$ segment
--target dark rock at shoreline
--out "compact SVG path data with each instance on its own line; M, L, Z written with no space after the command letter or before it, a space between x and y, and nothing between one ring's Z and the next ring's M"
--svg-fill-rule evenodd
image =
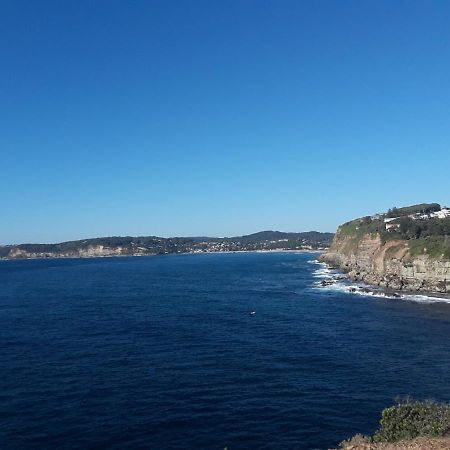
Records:
M446 294L450 294L450 261L443 258L432 258L425 254L411 257L407 241L396 240L382 241L380 234L370 234L361 236L345 235L338 230L332 245L328 251L320 257L320 261L327 263L333 268L343 271L350 280L397 291L405 291Z

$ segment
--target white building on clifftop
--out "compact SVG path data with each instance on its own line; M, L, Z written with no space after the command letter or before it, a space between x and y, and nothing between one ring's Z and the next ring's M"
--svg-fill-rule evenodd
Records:
M431 217L439 218L442 219L450 217L450 208L443 208L442 210L430 214Z

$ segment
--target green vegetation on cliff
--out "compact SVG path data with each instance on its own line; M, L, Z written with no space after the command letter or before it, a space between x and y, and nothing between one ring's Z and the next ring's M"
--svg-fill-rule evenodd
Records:
M341 443L340 448L346 450L354 449L403 448L420 449L431 448L427 445L434 439L439 439L448 438L450 431L450 405L442 404L432 401L418 401L406 400L398 402L396 405L383 410L380 422L380 427L373 436L365 436L358 434L351 439ZM441 442L447 445L432 448L448 448L449 441L445 439ZM387 444L400 443L404 444L399 447L395 447ZM422 444L418 444L418 438ZM407 444L411 442L411 447Z
M414 214L427 214L439 211L441 210L441 206L437 203L431 203L429 204L425 203L399 208L394 207L388 210L387 217L391 218L411 215Z
M408 241L411 256L417 256L426 254L433 258L441 258L450 259L450 236L430 236L425 238L417 239L412 240Z
M433 258L441 258L450 259L450 217L439 217L435 215L441 210L440 204L432 203L430 204L423 204L401 208L391 208L388 213L368 216L345 223L338 229L338 236L350 238L352 245L356 245L365 235L380 235L382 242L397 240L407 240L411 256L426 254Z
M339 233L340 235L356 237L361 237L367 234L380 233L384 231L384 224L383 220L377 219L373 219L369 216L351 221L344 224L339 227Z
M419 436L434 437L439 437L446 436L450 430L450 406L430 401L421 402L408 400L383 410L380 422L381 427L373 436L373 442L394 442L406 439L412 439Z

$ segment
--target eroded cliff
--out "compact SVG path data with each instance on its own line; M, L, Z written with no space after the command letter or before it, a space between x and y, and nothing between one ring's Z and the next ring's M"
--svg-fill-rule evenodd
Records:
M61 251L55 254L55 252L41 251L32 251L20 248L12 248L8 256L9 259L40 258L58 257L61 258L97 257L120 256L124 256L133 255L137 256L145 254L145 249L138 249L140 248L133 249L133 254L127 248L117 247L112 248L101 245L90 245L83 248Z
M348 234L339 228L329 250L320 258L326 263L347 273L351 279L396 290L420 291L440 293L450 293L450 260L443 256L437 257L424 254L413 256L410 247L410 242L406 240L391 240L383 241L381 233Z

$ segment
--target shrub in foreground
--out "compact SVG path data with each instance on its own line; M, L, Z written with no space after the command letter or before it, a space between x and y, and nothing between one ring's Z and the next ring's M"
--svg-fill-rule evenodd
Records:
M421 402L417 401L405 401L384 410L380 422L381 427L374 435L372 439L375 442L393 442L405 439L412 439L419 436L436 437L440 437L449 435L450 429L450 405L445 405L430 401Z

